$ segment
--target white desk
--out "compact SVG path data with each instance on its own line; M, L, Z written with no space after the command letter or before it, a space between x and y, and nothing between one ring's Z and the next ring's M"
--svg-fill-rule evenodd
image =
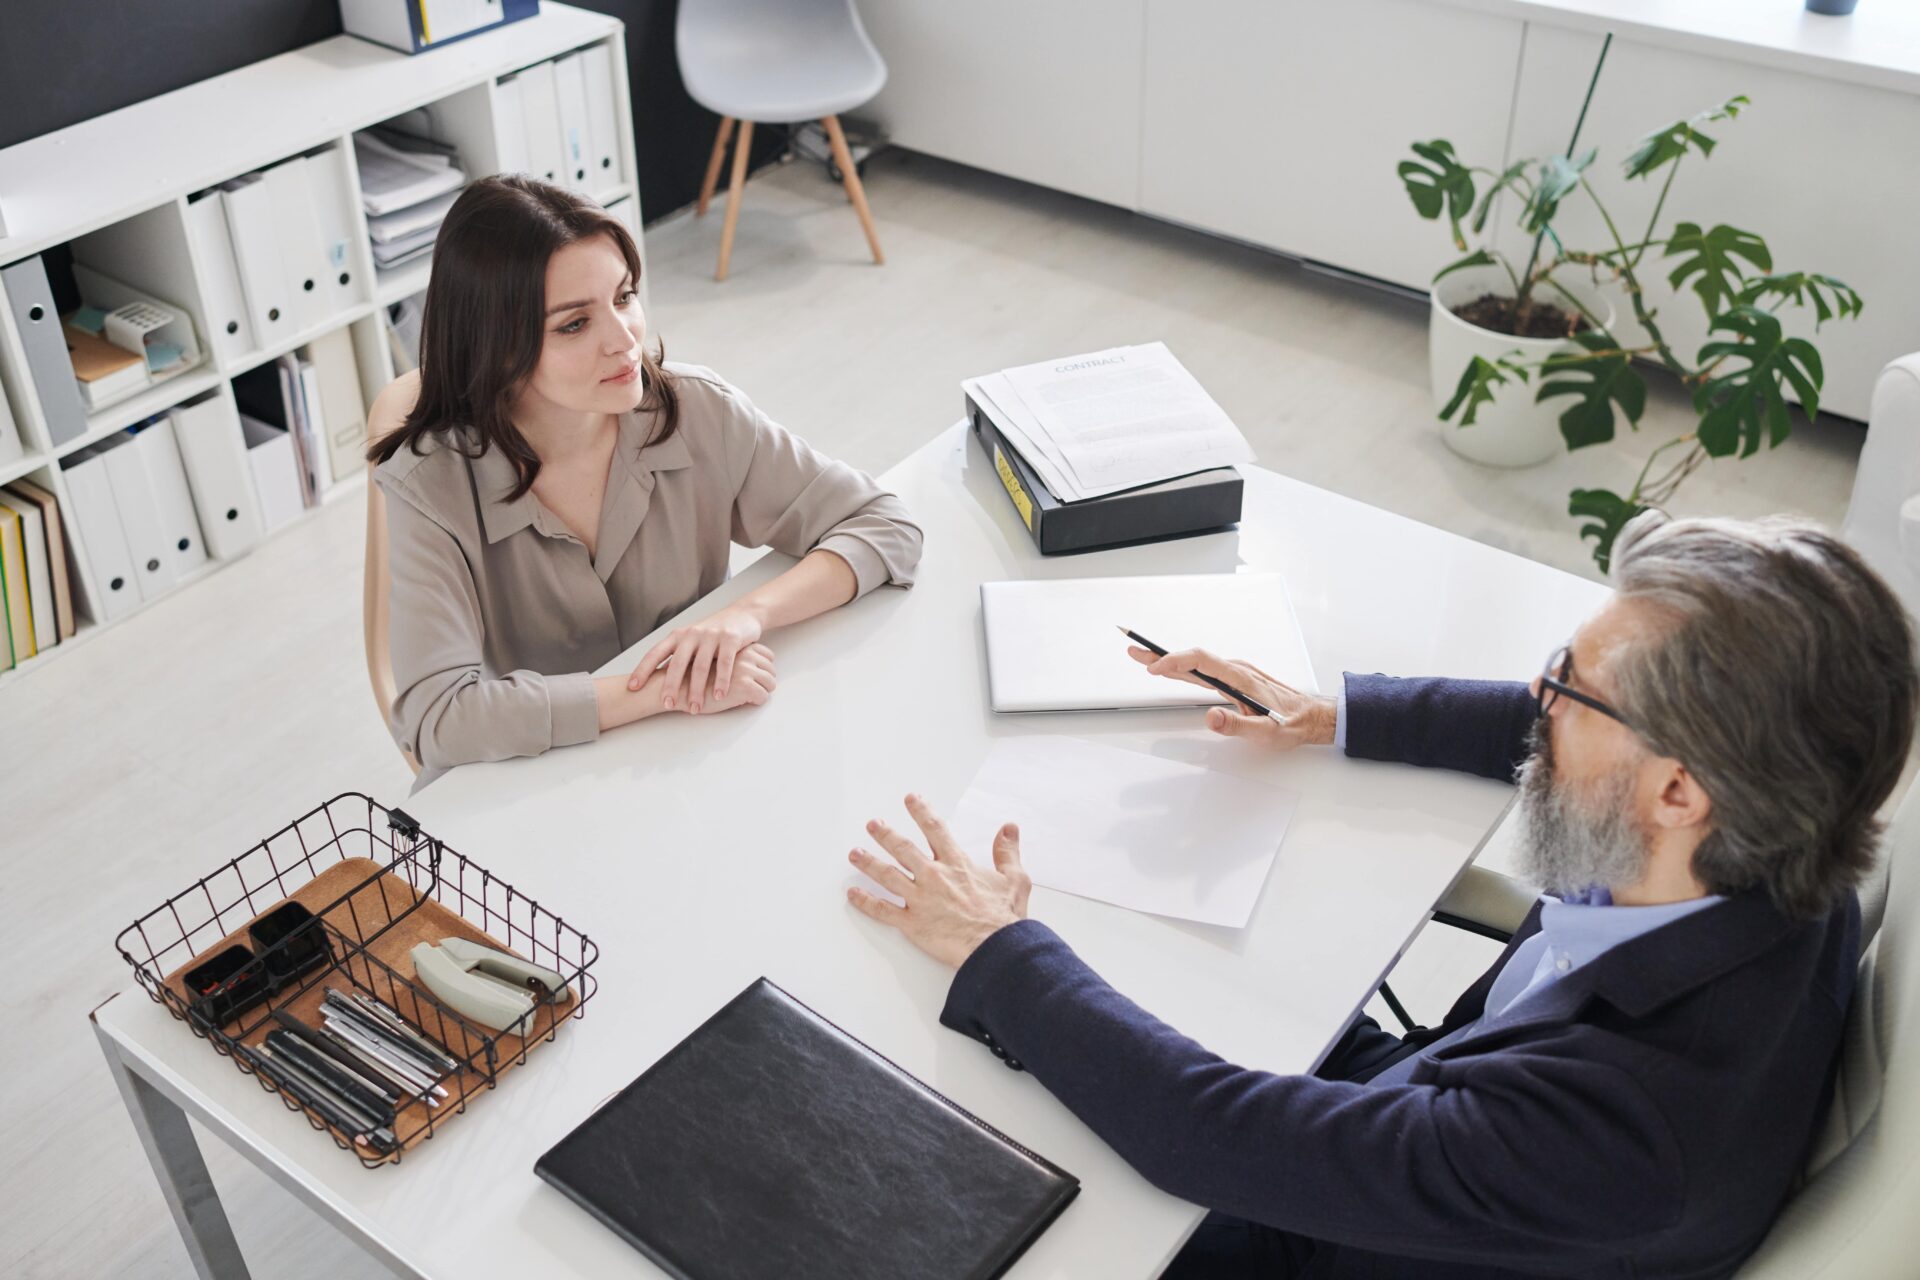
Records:
M245 1274L180 1109L200 1120L400 1273L464 1280L527 1275L655 1276L645 1259L533 1176L535 1157L757 976L765 974L953 1099L1082 1178L1083 1193L1016 1266L1018 1277L1154 1276L1200 1217L1200 1209L1157 1192L1105 1148L1036 1082L936 1024L949 974L844 904L845 853L876 813L904 823L898 797L917 789L949 813L995 736L1069 732L1266 778L1299 792L1300 805L1251 925L1243 932L1177 923L1040 890L1031 906L1125 992L1230 1059L1282 1072L1308 1070L1381 978L1504 810L1511 788L1466 776L1346 760L1322 749L1271 759L1207 734L1191 711L996 718L987 709L977 583L992 578L1275 569L1285 574L1324 689L1348 670L1527 678L1603 595L1603 587L1252 467L1239 531L1065 559L1038 558L980 453L953 427L886 475L928 532L919 581L775 637L782 684L767 707L703 719L665 718L532 760L459 768L405 804L429 832L555 908L600 944L599 991L586 1013L462 1119L394 1167L368 1172L134 990L95 1013L99 1034L203 1275ZM751 567L692 612L703 613L780 570L779 556Z

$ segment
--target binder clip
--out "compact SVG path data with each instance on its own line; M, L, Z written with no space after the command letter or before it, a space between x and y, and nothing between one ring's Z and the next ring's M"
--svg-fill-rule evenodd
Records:
M495 948L456 937L447 937L440 944L418 943L411 952L417 978L443 1003L476 1024L503 1032L521 1022L540 1003L559 1003L570 998L570 990L562 975Z

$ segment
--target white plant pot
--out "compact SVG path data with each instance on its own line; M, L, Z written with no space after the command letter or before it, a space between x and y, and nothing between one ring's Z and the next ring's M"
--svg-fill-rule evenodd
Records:
M1513 289L1506 272L1497 266L1466 268L1443 278L1431 291L1429 349L1431 386L1436 417L1454 394L1474 355L1493 361L1502 356L1532 362L1560 349L1578 350L1576 345L1561 339L1523 338L1482 329L1458 318L1450 308L1491 293L1510 298ZM1493 403L1480 405L1473 426L1459 426L1459 411L1451 422L1439 422L1444 442L1458 454L1478 463L1501 467L1533 466L1552 458L1565 447L1558 428L1558 418L1571 401L1562 396L1536 404L1539 376L1536 370L1526 383L1514 378L1495 388ZM1568 284L1569 290L1610 328L1614 317L1612 306L1590 289ZM1536 289L1536 299L1567 304L1551 289Z

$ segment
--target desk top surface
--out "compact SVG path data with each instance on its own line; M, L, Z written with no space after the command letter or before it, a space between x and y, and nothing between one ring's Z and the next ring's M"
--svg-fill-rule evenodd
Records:
M405 804L426 830L557 911L600 945L599 989L585 1016L399 1166L367 1172L134 990L102 1007L97 1020L154 1079L215 1115L261 1161L421 1274L465 1280L535 1274L657 1275L649 1263L532 1174L536 1157L753 979L764 974L949 1097L1083 1179L1083 1194L1015 1267L1018 1277L1155 1276L1201 1212L1148 1186L1032 1079L936 1024L949 974L844 903L845 854L872 815L906 823L899 797L916 789L949 814L996 737L1062 732L1266 780L1298 794L1298 808L1248 929L1235 931L1163 919L1039 889L1031 907L1125 993L1230 1060L1283 1073L1308 1070L1384 974L1505 809L1512 788L1472 777L1350 760L1320 749L1267 758L1206 732L1192 710L1004 717L989 712L977 584L992 579L1266 570L1284 573L1323 690L1335 690L1342 670L1526 679L1606 592L1602 586L1253 467L1237 531L1069 558L1039 558L985 460L956 425L884 476L927 530L926 553L913 590L884 589L846 609L772 636L782 683L767 706L703 719L661 717L543 757L456 769ZM699 617L790 563L771 554L688 612Z

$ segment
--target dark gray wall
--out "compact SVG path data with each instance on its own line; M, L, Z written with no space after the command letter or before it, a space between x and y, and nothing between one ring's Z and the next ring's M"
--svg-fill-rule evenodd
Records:
M340 33L336 0L0 0L0 148ZM674 0L575 0L578 5L625 21L642 207L648 220L671 212L695 199L718 119L686 97L673 53ZM767 130L755 141L755 165L766 162L783 144L780 130Z

